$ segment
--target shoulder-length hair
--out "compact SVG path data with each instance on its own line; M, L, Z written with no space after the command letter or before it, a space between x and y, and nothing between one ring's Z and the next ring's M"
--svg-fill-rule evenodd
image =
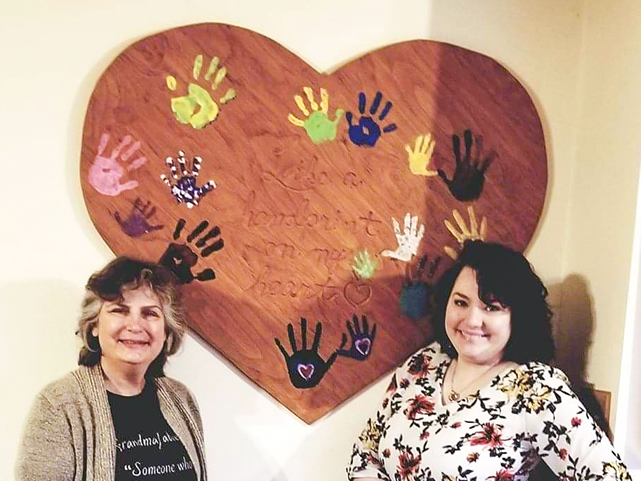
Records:
M148 288L158 296L165 321L166 339L161 352L148 367L146 377L157 377L164 376L164 366L168 356L176 353L181 344L185 330L185 318L181 302L178 282L172 273L161 265L122 256L115 259L90 277L86 286L76 333L82 341L83 345L80 350L78 364L86 366L95 366L100 362L101 350L98 339L91 331L97 325L100 311L104 302L123 301L123 292L143 287Z
M554 355L554 345L551 322L552 312L547 300L548 291L527 260L522 254L504 245L479 241L467 241L453 266L446 271L436 285L432 305L432 321L435 339L439 342L444 352L453 358L457 357L457 353L447 335L445 328L445 316L450 295L456 280L464 267L469 267L475 271L479 298L487 304L498 302L511 310L511 334L505 349L503 360L516 362L521 364L532 361L550 362Z

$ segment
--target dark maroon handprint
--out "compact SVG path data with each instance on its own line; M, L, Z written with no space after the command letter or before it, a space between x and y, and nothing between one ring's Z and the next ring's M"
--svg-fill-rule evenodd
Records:
M476 143L476 154L472 160L472 150L473 138L472 133L469 129L464 131L465 154L461 157L460 144L460 137L455 134L452 137L453 152L456 164L454 174L451 181L442 169L437 170L439 176L445 183L453 196L458 200L463 202L477 200L481 195L484 185L486 171L497 156L496 152L492 151L482 160L483 142L482 136L478 135L475 137Z

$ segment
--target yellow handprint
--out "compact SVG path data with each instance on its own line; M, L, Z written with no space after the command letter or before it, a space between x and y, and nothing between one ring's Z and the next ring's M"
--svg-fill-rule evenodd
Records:
M188 88L188 95L171 99L171 108L175 117L180 123L189 124L195 129L201 129L216 119L220 111L219 107L206 89L195 83L189 83ZM219 68L220 58L213 57L204 78L208 82L213 75L215 77L211 86L212 91L216 90L226 77L227 69L223 66ZM193 72L193 78L198 81L203 63L203 55L198 55L194 61ZM236 91L230 87L219 100L222 106L236 97ZM167 87L172 91L176 90L177 84L175 77L170 75L166 77Z
M437 171L429 170L426 168L428 167L432 157L436 143L429 132L428 134L418 136L415 142L414 150L412 151L409 144L404 145L408 155L408 161L411 172L415 175L430 176L434 176L438 175Z
M288 115L289 122L299 127L303 127L311 140L316 144L334 140L336 136L337 125L345 110L339 108L335 112L335 118L333 121L329 119L328 113L329 107L329 96L327 92L324 88L320 88L321 99L319 111L319 104L315 102L313 91L310 87L304 86L303 90L313 111L310 115L301 95L295 95L294 99L298 107L307 119L304 121L291 114Z
M484 240L487 232L487 220L485 216L481 219L480 229L479 229L473 207L469 206L467 209L469 217L470 225L469 230L464 219L455 208L452 212L453 216L460 230L459 232L448 220L444 220L445 225L449 231L455 238L461 247L468 240ZM444 250L452 259L456 260L458 254L455 250L448 246L444 246Z

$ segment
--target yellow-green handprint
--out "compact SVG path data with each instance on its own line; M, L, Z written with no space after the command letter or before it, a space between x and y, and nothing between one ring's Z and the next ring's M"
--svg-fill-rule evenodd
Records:
M430 133L418 136L415 142L414 150L411 149L409 144L404 145L408 155L408 161L411 172L416 175L428 176L434 176L438 175L437 171L431 170L427 170L433 154L436 142Z
M364 279L368 279L372 278L378 267L378 261L371 258L367 249L362 250L364 251L359 251L354 257L354 263L352 264L352 268L359 278Z
M295 95L294 99L299 109L305 115L306 120L302 120L290 113L288 117L289 122L299 127L303 127L311 140L316 144L334 140L336 136L337 125L345 110L339 108L335 112L335 118L333 121L329 119L328 113L329 107L329 96L327 92L323 87L320 90L321 99L319 111L319 104L315 102L313 90L309 87L305 86L303 89L312 110L311 115L300 95Z
M220 111L218 104L213 100L208 90L195 83L189 83L188 88L188 95L171 99L171 108L176 119L181 123L190 125L195 129L201 129L216 119ZM220 61L219 57L213 57L203 79L208 82L213 75L214 79L211 85L211 90L215 91L227 76L227 69L223 66L219 68ZM195 80L199 79L203 63L203 55L198 55L194 61L193 76ZM222 106L236 97L236 91L230 87L219 100ZM176 78L169 74L166 78L167 87L172 91L176 91L177 83Z
M460 230L457 230L448 220L444 220L445 225L449 231L455 238L461 247L468 240L485 240L487 229L487 220L485 216L483 217L479 228L474 211L473 207L469 206L467 209L470 223L469 230L464 219L455 208L452 212L453 216ZM444 250L452 259L456 260L458 254L455 250L448 246L444 246Z

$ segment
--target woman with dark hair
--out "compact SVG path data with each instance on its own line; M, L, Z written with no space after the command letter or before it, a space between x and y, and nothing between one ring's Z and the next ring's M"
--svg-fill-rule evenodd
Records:
M184 331L184 319L176 279L167 269L157 264L119 257L90 277L87 285L77 332L83 344L79 357L79 368L45 388L37 397L28 419L17 463L17 479L27 481L43 480L97 481L145 479L162 480L207 480L202 425L195 398L184 385L164 375L164 366L168 356L176 352L181 344Z
M438 281L432 305L432 319L435 341L409 358L395 373L379 411L368 422L354 447L348 472L349 479L409 481L414 480L506 480L526 479L542 459L560 479L631 480L630 475L610 443L572 391L564 374L547 364L553 357L551 311L547 302L547 290L523 255L501 245L474 241L466 243L455 263Z

